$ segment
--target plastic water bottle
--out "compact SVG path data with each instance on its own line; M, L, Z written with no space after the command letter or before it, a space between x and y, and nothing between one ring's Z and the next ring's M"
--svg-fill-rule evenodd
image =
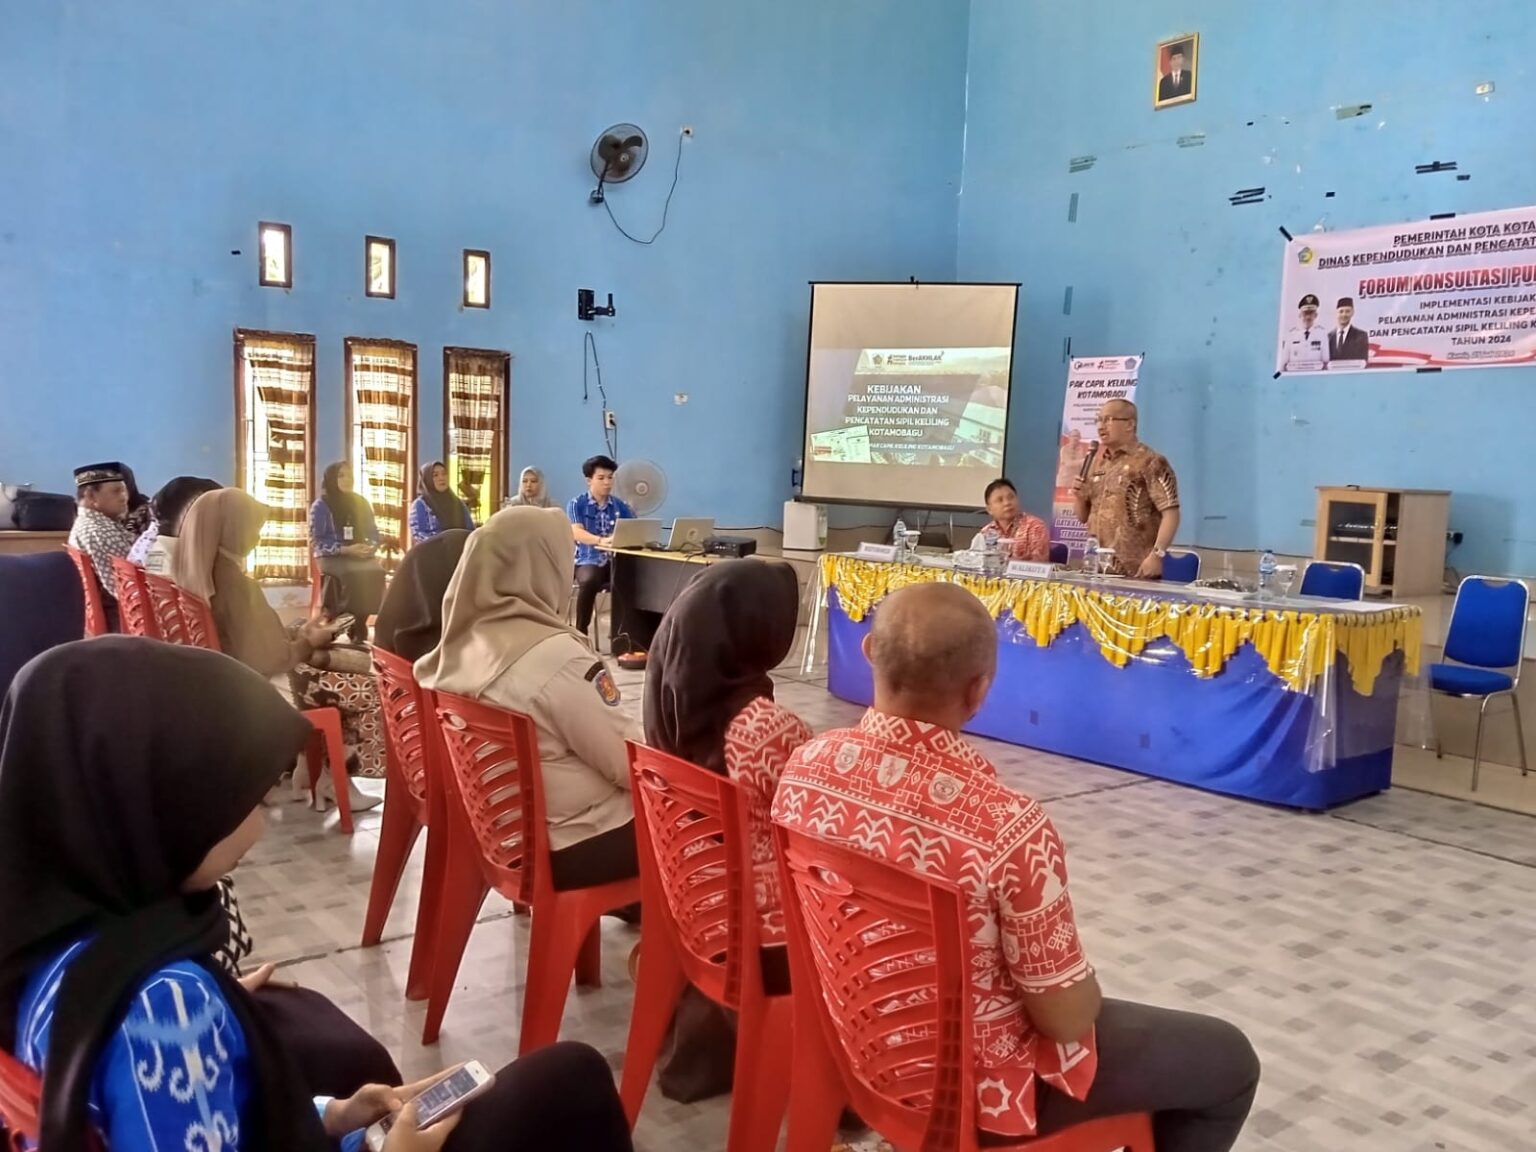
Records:
M1273 580L1278 565L1276 556L1271 550L1265 549L1261 556L1259 563L1259 591L1261 596L1267 595Z
M1099 567L1099 553L1100 545L1097 536L1088 536L1085 541L1083 557L1083 571L1090 576L1097 576Z
M903 520L898 518L893 526L892 535L892 541L896 549L896 561L905 562L907 558L908 538L908 530Z

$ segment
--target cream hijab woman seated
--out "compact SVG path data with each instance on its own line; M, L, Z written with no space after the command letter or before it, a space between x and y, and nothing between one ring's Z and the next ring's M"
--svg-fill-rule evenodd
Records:
M572 589L574 554L571 526L561 510L514 507L502 510L471 535L444 598L442 635L438 646L415 663L415 677L424 688L465 696L531 716L536 727L552 856L552 880L557 890L593 886L639 875L625 740L642 738L637 724L620 708L620 695L608 669L565 622Z

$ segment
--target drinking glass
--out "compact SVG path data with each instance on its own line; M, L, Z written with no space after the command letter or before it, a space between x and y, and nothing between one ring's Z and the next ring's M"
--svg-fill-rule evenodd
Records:
M1297 567L1292 564L1277 565L1275 572L1276 580L1280 589L1282 599L1289 598L1291 589L1295 582L1297 574Z

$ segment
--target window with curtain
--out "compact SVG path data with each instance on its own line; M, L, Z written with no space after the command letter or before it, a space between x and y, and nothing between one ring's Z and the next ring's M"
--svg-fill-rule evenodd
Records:
M403 549L408 541L408 507L415 494L417 349L413 344L394 341L347 338L346 343L346 419L349 432L349 460L353 469L355 490L372 504L384 552Z
M460 348L444 348L444 461L450 477L450 486L469 506L476 522L481 524L496 511L507 492L507 423L510 355L506 352Z
M309 562L307 509L312 499L315 338L311 335L235 330L234 357L236 403L236 484L272 510L247 567L257 579L306 582Z

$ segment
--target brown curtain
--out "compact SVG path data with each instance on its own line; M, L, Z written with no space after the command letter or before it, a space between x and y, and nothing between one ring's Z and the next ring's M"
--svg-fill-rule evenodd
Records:
M238 432L246 491L272 509L250 562L255 578L304 582L308 577L308 518L310 462L307 443L314 378L314 345L312 339L241 335L236 346L241 359L244 425Z
M416 354L412 346L353 341L349 343L352 423L351 444L357 491L372 504L381 541L403 549L407 540L407 519L415 472L413 447L415 406Z
M447 422L448 456L446 462L452 487L468 504L477 523L482 523L495 512L504 496L504 469L498 466L505 441L505 402L508 361L507 354L450 348L447 355L448 418Z

